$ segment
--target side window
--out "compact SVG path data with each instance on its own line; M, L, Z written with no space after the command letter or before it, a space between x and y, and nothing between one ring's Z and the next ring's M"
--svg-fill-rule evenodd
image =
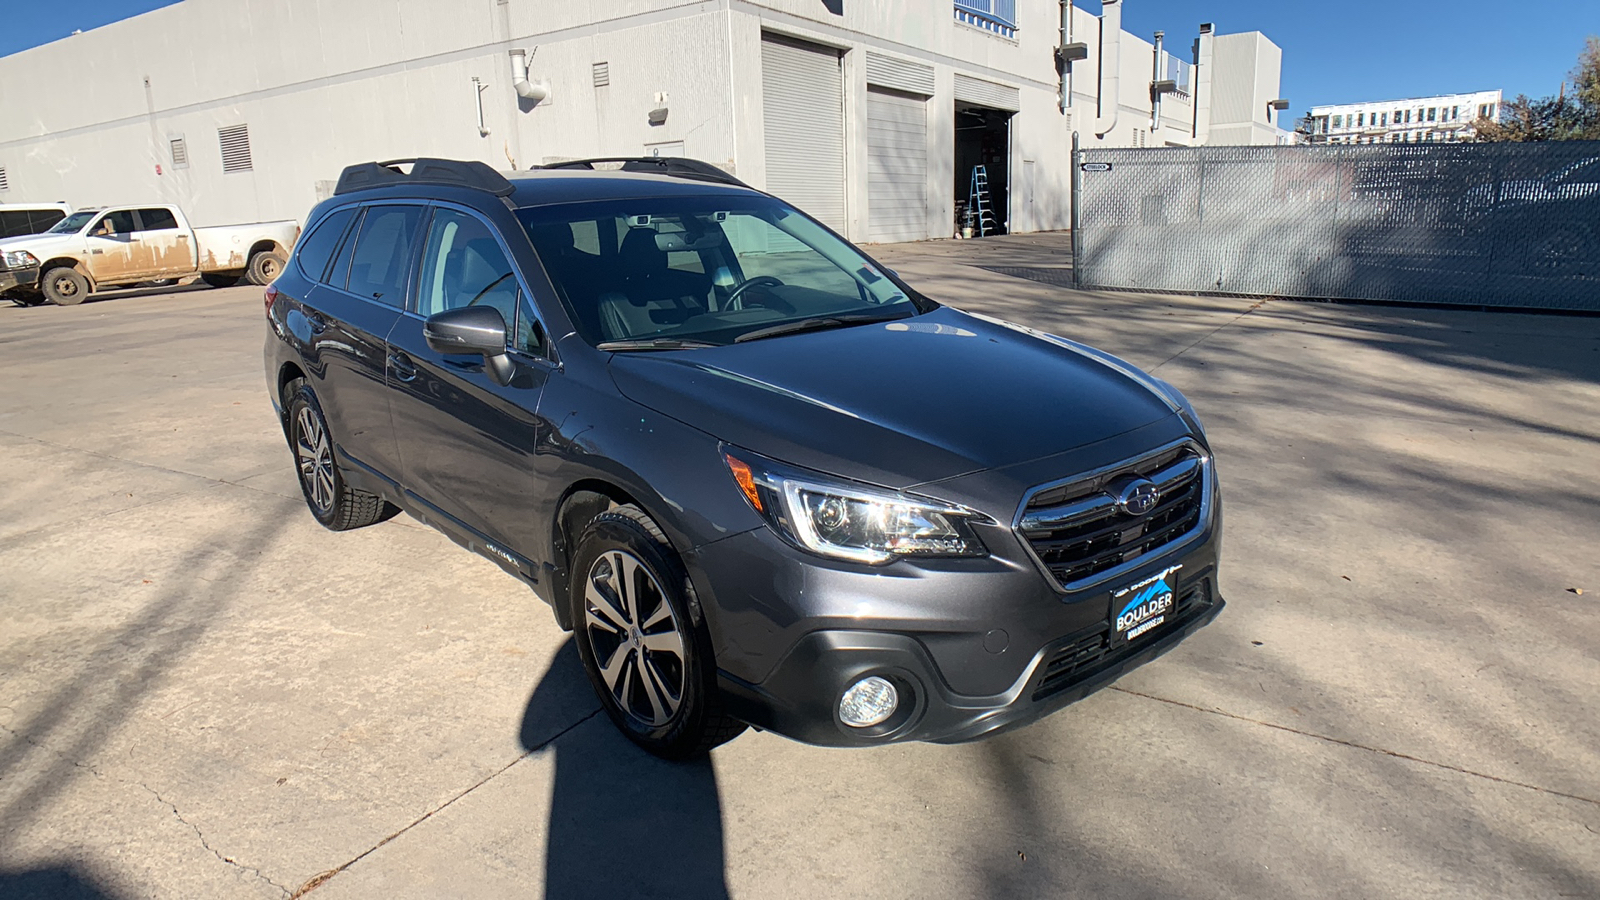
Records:
M356 212L354 207L336 211L327 216L304 238L297 243L294 253L296 263L306 277L319 282L325 281L329 263Z
M360 296L397 306L403 305L403 292L410 263L415 236L422 212L422 206L374 206L368 208L355 241L348 277L348 290Z
M32 233L29 215L26 211L0 211L0 237L10 237L28 234Z
M51 209L34 211L30 214L31 220L32 233L43 233L53 227L67 216L59 210Z
M435 211L428 233L418 283L416 311L425 317L447 310L471 306L487 306L499 310L511 331L511 345L527 352L542 353L542 345L535 320L524 302L519 301L520 291L513 267L487 225L473 216L447 209Z
M103 236L128 235L137 230L132 210L119 210L105 214L89 231L89 236Z
M137 210L141 231L168 230L175 229L179 227L175 218L170 210L163 208L145 208Z

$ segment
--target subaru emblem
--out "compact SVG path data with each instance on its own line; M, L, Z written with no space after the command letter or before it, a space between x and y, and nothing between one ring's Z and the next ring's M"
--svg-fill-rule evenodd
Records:
M1128 515L1136 517L1144 516L1156 508L1160 499L1160 489L1151 481L1144 479L1137 479L1124 486L1118 493L1116 499L1117 505Z

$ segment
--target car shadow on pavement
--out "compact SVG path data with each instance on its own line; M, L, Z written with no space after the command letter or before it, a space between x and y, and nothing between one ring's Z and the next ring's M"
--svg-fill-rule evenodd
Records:
M9 900L119 900L120 896L98 885L89 877L75 867L50 866L17 871L0 869L0 896Z
M681 897L702 900L724 900L729 896L725 880L722 814L714 766L709 758L673 763L649 755L622 736L600 710L552 738L539 733L540 710L589 687L574 644L569 640L560 650L529 701L519 738L528 752L554 754L554 772L545 867L545 898Z

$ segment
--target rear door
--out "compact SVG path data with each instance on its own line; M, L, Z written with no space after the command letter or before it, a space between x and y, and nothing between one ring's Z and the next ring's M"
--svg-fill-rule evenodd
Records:
M149 263L149 275L165 277L191 273L195 270L195 252L188 229L181 226L172 210L164 207L136 209L136 240L140 244L139 255Z
M391 331L388 370L394 427L404 468L403 485L409 497L523 559L517 566L523 569L536 539L532 514L534 482L532 458L541 423L536 412L541 391L552 368L547 358L546 331L536 317L526 288L493 224L464 208L436 207L426 232L410 311ZM510 385L498 385L484 370L482 356L438 353L427 346L422 330L427 316L464 306L488 306L499 310L508 326L507 345L520 370Z
M414 262L416 237L423 218L424 206L412 204L373 204L364 209L328 270L325 281L310 288L305 305L309 322L308 369L341 460L358 466L396 483L401 470L390 419L389 400L385 386L386 339L399 317Z

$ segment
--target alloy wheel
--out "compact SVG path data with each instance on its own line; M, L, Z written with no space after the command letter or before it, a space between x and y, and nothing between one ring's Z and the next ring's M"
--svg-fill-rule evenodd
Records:
M683 702L686 675L685 640L678 617L656 577L642 561L627 551L613 550L602 554L590 568L585 586L583 627L601 677L617 706L639 724L653 729L669 722Z
M299 411L297 418L296 456L302 482L308 496L319 513L325 513L332 508L335 495L333 461L327 433L320 420L309 406L303 406Z

